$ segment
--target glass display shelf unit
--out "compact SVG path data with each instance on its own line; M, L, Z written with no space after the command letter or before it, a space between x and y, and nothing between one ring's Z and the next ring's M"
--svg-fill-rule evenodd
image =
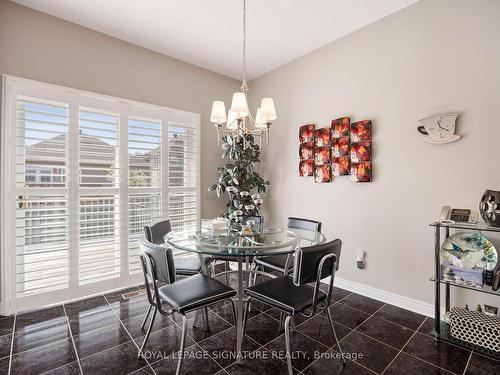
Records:
M434 282L434 335L437 341L442 340L467 349L475 351L496 359L500 359L500 354L454 338L450 334L450 328L447 322L441 320L441 285L445 285L445 305L446 311L450 311L451 303L451 295L450 290L452 286L455 287L486 294L500 296L500 290L494 291L491 286L483 285L483 288L476 288L447 280L442 280L435 276L441 274L441 258L440 254L442 243L442 238L447 239L450 235L450 229L462 231L473 231L495 233L500 233L500 227L492 227L481 221L475 224L467 223L444 223L436 221L428 225L434 229L434 275L430 277L430 281Z
M453 337L450 330L450 324L443 320L440 320L440 332L439 339L448 343L458 346L467 350L473 350L474 352L482 354L500 361L500 352L496 352L474 344L467 342L461 340ZM434 331L434 336L437 336Z
M448 228L457 229L474 230L478 231L499 232L500 234L500 227L496 227L490 226L483 222L478 222L477 224L463 223L452 223L454 224L448 223L435 222L428 225L434 227Z
M478 292L490 294L498 296L500 296L500 288L496 291L492 289L492 287L485 284L484 284L482 288L477 288L461 284L446 280L441 279L440 282L441 284L448 285L456 287L470 290ZM432 275L429 280L433 282L437 282L436 281L435 275Z

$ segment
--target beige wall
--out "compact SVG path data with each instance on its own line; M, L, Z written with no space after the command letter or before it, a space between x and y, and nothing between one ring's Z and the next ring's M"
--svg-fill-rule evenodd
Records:
M222 207L212 193L208 193L207 189L216 179L216 165L221 164L220 153L216 149L216 140L214 128L208 124L212 100L219 99L229 101L233 92L239 87L239 82L215 73L108 36L4 0L0 0L0 74L8 74L144 102L194 112L201 113L202 143L201 183L202 216L213 216L219 213Z
M267 221L284 223L288 215L320 219L329 238L339 237L344 241L340 277L430 303L433 299L432 284L427 280L433 272L433 230L427 226L438 216L442 205L476 208L485 188L500 189L500 32L500 2L496 0L423 0L259 78L250 83L252 97L272 96L275 100L279 118L272 126L271 141L263 171L272 184L267 199ZM331 119L346 115L355 120L371 119L374 124L374 182L367 184L354 184L348 176L336 178L333 183L317 184L310 178L298 178L298 126L305 123L316 122L321 126L327 126ZM455 143L444 145L427 144L416 130L419 119L432 113L460 111L458 133L464 138ZM367 251L367 268L362 271L356 269L354 257L357 250ZM496 244L500 253L500 243L497 236Z

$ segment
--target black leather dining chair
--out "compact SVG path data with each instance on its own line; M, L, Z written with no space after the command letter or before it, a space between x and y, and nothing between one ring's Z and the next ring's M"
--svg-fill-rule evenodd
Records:
M258 258L255 259L255 264L262 270L267 269L280 272L281 274L285 274L290 270L293 265L293 256L289 254L282 255L276 255ZM321 232L322 223L318 221L303 218L289 217L288 220L288 228L292 228L310 230L316 232Z
M157 222L151 225L146 225L144 228L144 236L146 240L153 244L160 245L164 244L164 238L166 234L170 233L172 229L170 220L165 220ZM190 256L186 257L178 257L175 262L176 264L176 275L187 276L194 275L201 272L201 267L199 257L195 256Z
M199 273L176 281L176 269L172 250L152 243L142 238L139 241L142 253L140 256L147 296L150 306L154 311L143 342L138 353L140 359L151 332L157 312L166 316L178 313L182 316L182 330L179 359L177 365L176 374L180 373L184 354L187 326L187 320L186 313L228 300L231 301L235 322L236 320L236 310L232 297L236 296L236 291L215 279ZM160 287L157 282L165 280L166 285Z
M338 340L329 308L331 301L335 272L338 268L341 250L341 241L337 239L323 244L300 248L295 251L293 276L287 275L272 279L245 289L245 292L249 298L247 302L244 317L243 334L245 329L249 306L253 299L269 305L286 315L284 323L288 371L289 375L293 373L292 369L290 345L290 319L297 314L301 314L307 317L311 317L318 311L326 311L334 339L345 365L345 359ZM321 279L328 277L329 275L330 279L326 293L320 289ZM314 282L314 285L308 284Z
M165 243L164 236L172 231L171 223L169 219L160 221L153 224L144 226L144 237L149 242L156 245L161 245ZM178 257L175 261L176 275L187 276L195 275L201 272L201 267L199 257L195 256L189 256L185 257ZM141 328L143 330L152 308L150 305L141 324ZM206 329L209 330L208 319L208 312L205 308L203 315ZM210 259L206 257L206 263L210 265ZM159 280L162 282L167 282L167 280Z

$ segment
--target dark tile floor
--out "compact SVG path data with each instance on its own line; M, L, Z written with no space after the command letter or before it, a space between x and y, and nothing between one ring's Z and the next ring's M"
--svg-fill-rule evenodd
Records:
M143 359L137 359L138 346L142 343L144 332L139 327L148 305L145 295L123 300L121 291L42 310L19 314L15 317L0 318L0 374L106 374L174 374L176 366L176 352L179 347L181 333L179 316L157 318ZM349 360L347 366L343 367L325 315L320 313L308 319L297 319L295 329L292 335L293 365L297 374L444 374L491 375L500 373L500 363L477 354L445 343L436 343L430 335L433 320L406 310L336 288L331 308L341 345ZM234 323L230 306L225 304L210 308L209 315L211 331L207 333L203 328L193 326L194 314L190 314L187 346L188 357L184 361L182 374L287 374L284 336L278 330L278 313L264 305L253 305L244 342L244 359L241 364L235 364L234 351L236 344Z

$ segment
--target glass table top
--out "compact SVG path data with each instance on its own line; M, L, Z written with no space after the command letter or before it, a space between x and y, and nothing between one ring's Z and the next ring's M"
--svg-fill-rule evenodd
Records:
M215 231L202 229L194 231L183 238L176 238L175 233L171 232L165 236L165 243L170 246L176 249L199 253L212 255L239 256L255 256L274 255L291 253L299 246L310 246L325 242L325 238L323 234L318 232L308 230L291 228L283 228L272 226L262 225L253 226L253 235L242 235L238 231L230 229L222 231Z

